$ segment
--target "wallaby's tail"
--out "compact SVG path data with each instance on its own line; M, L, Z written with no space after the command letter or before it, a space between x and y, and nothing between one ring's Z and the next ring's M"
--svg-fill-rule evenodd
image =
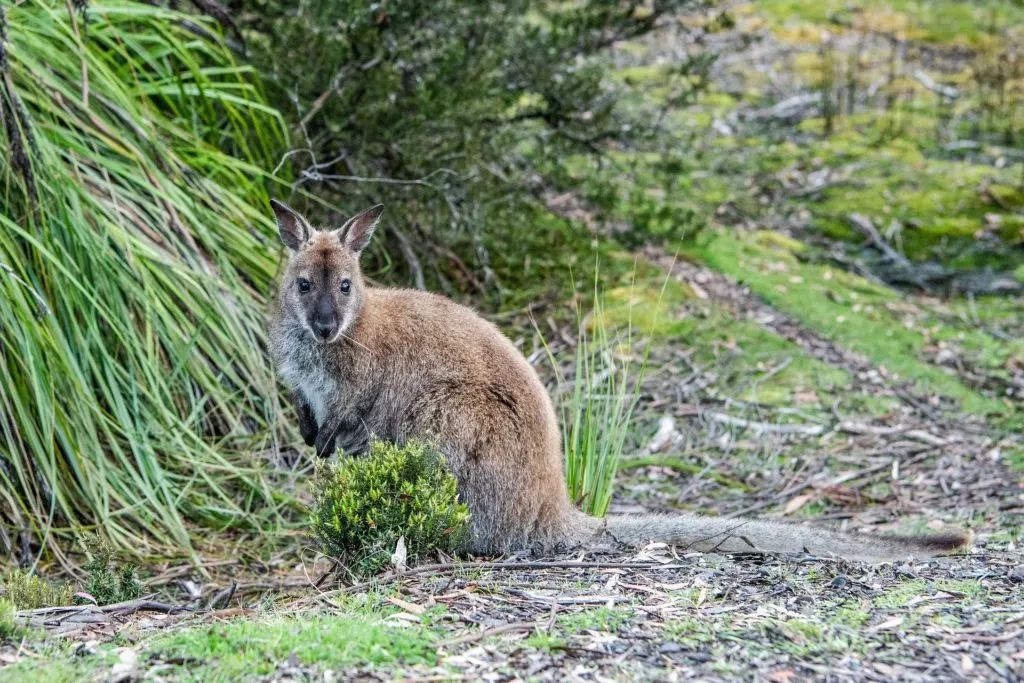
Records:
M609 517L604 520L589 519L585 524L592 533L591 539L600 539L603 531L606 540L632 545L642 545L652 541L669 543L691 551L717 552L805 553L820 556L838 556L846 559L879 562L905 559L910 556L920 557L947 554L966 547L970 541L969 536L959 532L936 535L908 536L871 536L846 534L794 524L748 519L730 519L684 515L627 515Z

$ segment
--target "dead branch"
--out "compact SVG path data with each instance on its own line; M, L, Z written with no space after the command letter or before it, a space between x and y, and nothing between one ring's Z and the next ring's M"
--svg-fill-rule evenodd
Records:
M539 627L534 622L515 622L479 631L479 632L456 638L439 642L437 647L447 648L467 643L474 642L496 635L503 633L523 631L531 631Z
M15 615L20 618L29 618L34 616L57 615L72 615L92 613L119 616L123 616L142 611L154 611L170 614L190 610L185 607L164 603L149 599L138 599L103 606L89 605L49 607L18 611Z
M769 499L735 512L729 513L722 517L726 518L745 517L751 513L784 501L809 488L816 487L814 479L809 479L803 483L790 487ZM846 473L823 485L821 488L836 487L848 482L875 474L890 469L894 461L889 460L854 472ZM932 452L933 448L923 446L918 449L903 452L902 455L914 455L903 466L913 465L923 460Z
M914 73L914 78L926 88L948 99L955 99L959 98L960 94L959 90L954 87L939 83L927 75L924 71L917 69Z
M885 427L852 422L843 420L836 428L841 431L853 434L865 434L879 436L900 436L935 446L943 446L948 445L948 441L923 430L897 427Z
M437 564L425 565L399 572L391 572L381 575L370 580L332 591L327 593L350 594L403 579L425 574L445 575L461 571L482 570L498 571L505 570L570 569L676 569L686 566L678 564L662 564L656 563L581 561L552 561L506 562L497 561L493 562L463 562L455 564Z
M870 219L858 213L852 213L847 215L847 219L850 224L864 234L872 245L882 252L885 257L891 261L902 266L910 267L909 261L901 254L894 249L881 235L874 226Z
M811 436L820 435L825 432L826 427L822 425L778 424L751 421L721 413L707 412L706 415L711 419L717 422L749 429L757 433L799 434Z

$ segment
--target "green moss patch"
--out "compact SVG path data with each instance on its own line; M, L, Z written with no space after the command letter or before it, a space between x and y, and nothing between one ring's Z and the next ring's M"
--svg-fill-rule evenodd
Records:
M976 47L988 44L992 38L988 26L1005 27L1024 22L1024 8L1010 0L990 0L978 2L962 2L955 0L826 0L811 3L798 0L765 0L752 4L759 15L764 18L780 37L795 41L812 41L818 36L815 30L829 29L833 33L851 29L870 30L940 45Z
M379 617L360 613L347 613L340 615L303 615L296 617L270 617L258 621L240 620L208 626L186 628L150 640L137 650L137 659L151 666L164 665L166 673L188 680L231 681L272 674L285 660L316 666L321 670L355 666L386 670L388 666L436 662L432 631L417 625L400 627L389 624ZM119 659L119 649L106 645L91 656L72 656L72 648L55 647L50 661L27 660L6 670L13 680L45 680L54 682L86 680L103 672L109 672Z
M958 400L967 411L1006 416L1011 409L1001 401L988 398L966 387L959 379L924 361L920 357L926 341L922 331L901 324L887 305L898 304L902 298L897 293L856 276L840 272L823 265L802 262L784 250L765 248L753 240L738 238L726 232L719 232L707 237L694 252L712 267L734 276L776 308L800 321L826 338L872 359L889 372L915 384L925 393L935 393Z

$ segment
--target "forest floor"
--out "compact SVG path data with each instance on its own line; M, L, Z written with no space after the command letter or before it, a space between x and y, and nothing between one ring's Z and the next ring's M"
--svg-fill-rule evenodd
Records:
M666 106L668 124L692 133L694 166L666 182L656 160L623 163L624 179L706 218L695 238L611 256L628 265L608 269L605 316L614 323L631 322L652 344L629 455L621 463L612 513L687 510L722 515L751 515L828 525L854 533L935 532L950 526L973 532L973 547L968 554L931 561L868 565L818 557L760 557L686 553L659 545L617 554L505 558L501 568L472 563L381 577L370 585L315 584L328 565L294 540L269 554L242 544L200 567L170 563L149 567L145 585L154 602L105 610L78 608L33 615L32 624L50 633L0 648L0 680L611 680L1020 680L1024 675L1024 576L1019 553L1024 493L1024 294L1016 291L1024 229L1021 161L1010 147L979 135L965 143L933 100L935 83L955 83L969 100L962 74L985 51L990 31L965 2L883 3L862 0L820 11L785 1L731 6L732 25L706 38L722 56L711 75L711 90L693 106L673 111L668 94L645 88L651 70L669 68L687 53L670 32L615 49L623 93L645 106ZM846 63L854 53L866 63L853 110L827 125L813 96L824 62ZM901 34L904 104L880 110L870 84L891 71L885 52ZM542 370L548 373L528 316L514 313L501 318ZM571 310L539 316L556 354L570 351L575 329L564 329ZM1005 5L1008 26L1024 11ZM618 350L639 359L642 345ZM820 35L833 33L826 55Z

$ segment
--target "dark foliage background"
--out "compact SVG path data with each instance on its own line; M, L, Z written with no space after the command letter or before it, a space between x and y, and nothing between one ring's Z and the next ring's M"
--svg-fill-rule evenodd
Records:
M542 199L579 183L566 159L577 159L577 166L593 164L612 146L635 148L655 144L658 123L654 114L621 108L606 80L608 64L592 58L601 49L651 31L670 13L700 4L689 0L666 0L649 3L591 0L571 4L518 0L502 3L449 0L431 3L402 0L377 3L237 0L229 5L245 37L253 61L264 73L274 103L293 118L294 142L287 159L295 178L290 199L318 221L333 222L373 201L389 204L384 239L377 241L372 267L392 281L495 296L518 282L547 277L563 266L535 256L556 253L572 227L551 219ZM586 194L600 207L609 208L619 199L612 180L590 175ZM706 58L675 66L672 76L700 76L712 61ZM699 90L702 79L694 78L690 95ZM521 266L533 254L531 267Z

